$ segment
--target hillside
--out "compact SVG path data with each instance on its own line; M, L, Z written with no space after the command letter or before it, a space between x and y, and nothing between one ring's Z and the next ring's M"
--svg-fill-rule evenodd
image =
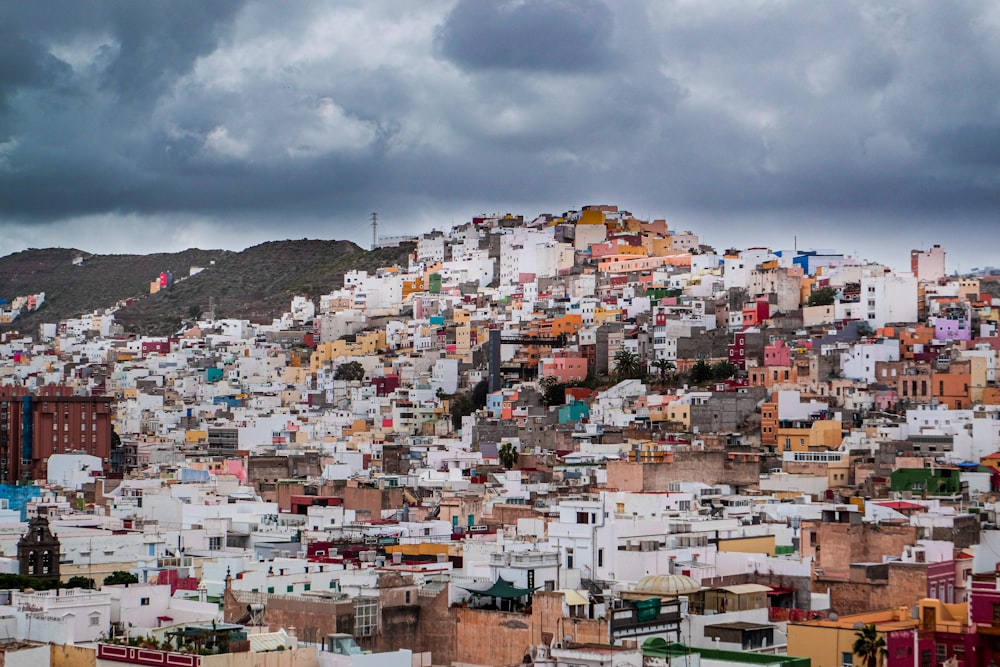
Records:
M191 249L179 253L143 255L92 255L71 249L32 249L0 258L0 298L10 300L16 296L46 292L45 304L37 312L25 314L6 327L33 333L38 324L73 317L132 299L115 317L131 332L162 335L176 331L184 321L202 313L212 301L217 316L268 321L286 311L293 295L304 295L315 298L342 286L343 274L351 269L373 270L382 266L405 263L409 247L366 251L348 241L301 240L268 242L239 252ZM149 296L149 284L163 271L171 271L176 279L172 289ZM188 278L191 266L205 267L204 271ZM73 265L73 258L84 256L83 265Z

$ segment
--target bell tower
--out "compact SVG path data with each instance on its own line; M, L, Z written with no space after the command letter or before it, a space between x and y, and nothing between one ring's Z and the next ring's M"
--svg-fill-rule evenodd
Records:
M60 579L60 569L61 547L58 538L51 532L47 516L41 515L30 520L28 532L18 541L17 548L20 574L40 580Z

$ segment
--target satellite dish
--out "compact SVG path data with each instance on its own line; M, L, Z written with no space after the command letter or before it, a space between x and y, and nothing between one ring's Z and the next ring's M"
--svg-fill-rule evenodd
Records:
M865 626L864 622L859 621L854 624L853 628L856 630L862 630Z
M839 620L839 615L834 612L832 612L828 614L828 619L832 621L836 621Z

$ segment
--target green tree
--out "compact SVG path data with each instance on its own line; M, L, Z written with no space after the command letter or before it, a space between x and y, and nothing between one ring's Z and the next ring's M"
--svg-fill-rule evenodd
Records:
M473 413L477 410L486 406L488 394L488 381L483 379L470 391L462 394L455 398L451 403L451 415L453 428L457 430L461 428L462 418Z
M139 581L137 576L127 571L115 571L104 579L104 585L127 584L138 583Z
M852 653L864 661L865 667L880 667L887 654L885 638L879 634L874 624L867 624L855 633L855 639Z
M639 377L641 373L641 366L639 358L634 352L625 348L621 348L615 355L614 360L615 373L619 380L628 379L634 379Z
M826 306L831 305L836 301L837 291L834 287L820 287L812 291L807 301L807 306Z
M698 359L691 369L690 374L690 383L697 385L704 384L712 379L712 367L703 357L702 359Z
M365 375L365 370L362 364L357 361L349 361L339 365L334 376L334 380L358 381L363 380Z
M469 397L476 409L480 409L486 406L489 393L489 384L487 380L483 379L474 386Z
M504 442L498 450L498 458L500 463L505 469L509 469L513 467L518 457L518 453L510 442Z
M539 379L539 385L542 391L542 403L547 407L552 406L556 406L565 404L565 394L568 384L559 382L555 377L550 376Z
M676 369L674 362L666 359L658 359L651 363L653 367L657 369L661 386L667 384L668 375Z
M65 588L80 588L89 590L93 590L95 587L95 583L93 579L77 575L69 578L65 583Z
M720 381L728 379L734 376L738 369L736 366L727 360L723 360L711 366L711 375L713 380Z

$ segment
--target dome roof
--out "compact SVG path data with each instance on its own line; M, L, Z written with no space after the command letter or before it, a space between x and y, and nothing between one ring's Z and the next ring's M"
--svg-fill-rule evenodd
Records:
M676 574L666 574L662 575L648 575L639 580L635 588L636 592L647 593L660 596L673 596L682 595L699 591L702 587L698 581L688 576Z

